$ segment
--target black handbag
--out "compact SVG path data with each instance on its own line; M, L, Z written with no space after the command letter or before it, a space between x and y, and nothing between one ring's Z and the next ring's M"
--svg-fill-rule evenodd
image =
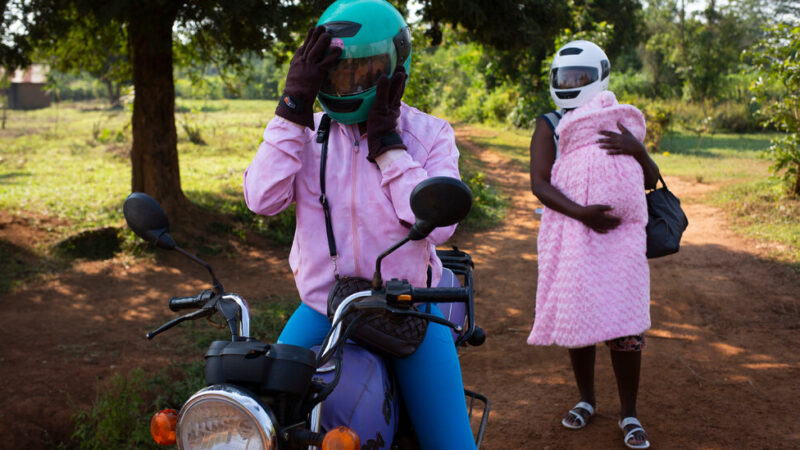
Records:
M383 311L349 311L342 319L343 329L347 329L354 320L358 320L349 338L361 346L385 356L398 357L407 357L415 352L426 336L428 320L417 317L394 314ZM322 144L320 172L321 202L324 213L330 256L334 264L334 274L335 282L329 293L327 304L327 316L332 319L336 310L343 300L353 293L372 289L371 281L361 277L340 276L336 263L338 258L331 220L330 208L327 200L325 186L325 175L330 118L327 114L322 117L317 134L317 142ZM418 310L412 304L411 309Z
M648 222L646 226L647 243L646 258L656 258L676 253L679 251L681 237L688 225L688 220L680 205L680 200L668 190L667 186L662 177L658 175L663 187L654 189L646 194L646 198L648 209Z

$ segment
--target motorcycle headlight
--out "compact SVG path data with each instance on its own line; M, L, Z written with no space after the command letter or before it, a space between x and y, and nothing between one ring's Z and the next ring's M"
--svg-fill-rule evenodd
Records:
M227 449L232 448L252 450L270 450L277 449L277 441L275 427L276 422L270 410L262 406L260 402L245 391L230 385L213 385L199 391L188 400L180 411L176 430L178 448L183 449Z

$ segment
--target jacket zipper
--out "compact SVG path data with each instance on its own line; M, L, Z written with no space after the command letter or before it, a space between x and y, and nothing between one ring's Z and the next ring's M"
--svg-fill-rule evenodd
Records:
M353 240L353 250L355 274L360 274L359 266L358 243L357 220L355 200L356 200L356 180L357 182L356 171L357 158L359 151L359 135L356 131L354 141L354 148L351 169L352 173L351 200L351 211Z

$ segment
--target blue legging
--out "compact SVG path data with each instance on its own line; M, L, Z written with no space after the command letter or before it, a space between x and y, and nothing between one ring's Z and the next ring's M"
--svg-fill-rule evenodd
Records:
M405 358L394 358L392 362L399 388L418 438L423 449L449 450L467 450L475 448L466 405L458 357L449 328L439 324L431 323L423 342L415 353ZM321 343L332 325L327 317L302 303L290 318L277 342L310 348ZM442 316L438 308L433 305L431 313Z

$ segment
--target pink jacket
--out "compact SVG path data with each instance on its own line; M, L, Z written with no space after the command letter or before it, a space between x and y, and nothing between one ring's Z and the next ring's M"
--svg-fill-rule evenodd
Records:
M378 165L366 161L368 146L366 134L359 136L357 125L331 123L326 172L326 187L338 255L337 264L341 275L372 277L377 256L405 236L414 220L408 197L419 182L434 175L459 178L458 155L453 131L447 122L424 113L403 103L398 125L399 132L408 151L391 151L378 159ZM248 208L260 215L276 215L295 201L297 224L289 260L302 301L317 311L326 314L328 293L334 281L334 265L330 259L323 211L320 202L320 164L321 144L316 142L316 132L276 116L266 127L259 150L244 175L244 194ZM435 246L446 241L454 233L455 225L436 229L426 240L409 242L382 261L383 279L406 278L415 286L426 286L428 265L432 267L432 285L436 286L441 276L441 263L435 253ZM316 113L314 117L317 128L323 113Z

